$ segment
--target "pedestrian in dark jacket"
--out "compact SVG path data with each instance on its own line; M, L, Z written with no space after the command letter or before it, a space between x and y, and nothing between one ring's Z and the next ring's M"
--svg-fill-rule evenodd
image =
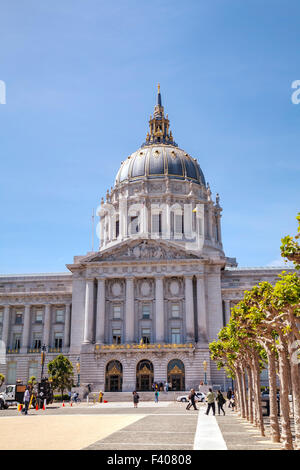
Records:
M139 396L135 390L133 393L133 399L134 407L137 408L139 401Z
M229 407L230 409L231 405L231 400L233 393L231 388L229 388L227 392L227 398L229 402L228 408Z
M189 410L193 405L194 409L194 410L198 410L198 408L197 408L195 403L196 393L194 389L191 389L190 393L188 397L190 401L187 406L186 409Z
M218 413L220 416L220 411L222 411L225 416L225 410L224 412L223 405L224 405L226 401L223 395L220 390L217 393L216 402L217 400L218 409Z

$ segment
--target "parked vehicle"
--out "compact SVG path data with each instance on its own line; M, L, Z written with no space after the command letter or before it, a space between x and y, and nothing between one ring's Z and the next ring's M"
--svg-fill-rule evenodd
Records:
M205 394L202 392L196 392L195 401L202 402L205 400ZM188 402L189 400L188 395L183 395L178 397L177 396L177 401L182 402Z
M10 406L16 406L23 403L24 394L27 386L20 383L13 385L7 385L4 391L0 393L0 409L6 409ZM44 378L41 382L37 384L37 391L33 398L32 402L32 406L35 407L36 405L36 399L40 409L43 405L45 398L46 400L46 404L52 403L53 399L53 393L51 384L48 380Z

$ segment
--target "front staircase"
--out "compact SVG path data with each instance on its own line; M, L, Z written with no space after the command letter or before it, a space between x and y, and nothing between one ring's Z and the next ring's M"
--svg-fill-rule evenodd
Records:
M108 402L129 402L133 400L132 396L132 392L104 392L104 397L102 398ZM159 401L176 401L177 397L184 395L188 395L189 391L171 392L173 391L165 392L161 391L159 394ZM141 401L154 401L154 392L143 392L137 391ZM98 402L99 392L94 391L89 394L89 401L93 401L95 398Z

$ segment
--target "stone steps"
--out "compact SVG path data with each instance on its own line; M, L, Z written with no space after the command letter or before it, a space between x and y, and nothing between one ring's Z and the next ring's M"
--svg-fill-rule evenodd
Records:
M104 392L104 400L107 400L109 402L127 402L132 401L132 392ZM184 395L188 395L189 391L185 391L175 392L170 391L168 392L159 392L159 401L175 401L178 396ZM154 401L154 392L143 392L137 391L141 401ZM95 395L97 402L99 395L99 391L94 391L89 394L89 400L92 401Z

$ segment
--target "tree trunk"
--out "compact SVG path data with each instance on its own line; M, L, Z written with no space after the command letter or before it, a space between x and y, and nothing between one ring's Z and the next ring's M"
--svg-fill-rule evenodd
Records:
M252 359L250 366L251 370L251 374L253 387L253 403L254 421L254 426L257 427L259 426L258 417L258 412L256 395L255 378L255 369L253 365L253 361Z
M268 365L269 387L269 394L270 412L270 416L271 438L272 442L280 442L280 431L278 417L277 389L276 382L276 373L275 352L270 347L266 347L266 351L268 356Z
M255 381L254 383L254 387L256 402L257 411L258 425L260 429L262 437L263 436L265 436L264 425L262 410L261 394L260 379L260 373L259 360L256 353L253 359L254 373L254 377Z
M252 425L254 421L253 412L253 385L251 369L248 365L247 367L248 385L248 398L249 406L248 404L249 410L249 420Z
M244 402L243 391L241 375L240 367L238 367L237 370L237 377L238 393L238 397L240 413L242 418L245 418L245 409Z
M294 337L291 338L289 338L289 350L290 360L291 374L292 390L293 404L294 414L295 436L295 448L300 451L300 383L299 368L297 358L297 353L298 347L294 340Z
M246 376L245 372L246 368L244 368L242 372L242 383L244 400L245 412L245 416L248 421L249 421L249 411L247 395L247 391Z
M286 353L286 348L283 340L280 335L279 342L279 346L278 350L279 356L279 366L280 388L280 398L281 416L282 430L283 448L287 450L292 450L293 448L291 429L290 425L289 406L289 401L288 397L289 391L289 374L288 372L289 366Z

